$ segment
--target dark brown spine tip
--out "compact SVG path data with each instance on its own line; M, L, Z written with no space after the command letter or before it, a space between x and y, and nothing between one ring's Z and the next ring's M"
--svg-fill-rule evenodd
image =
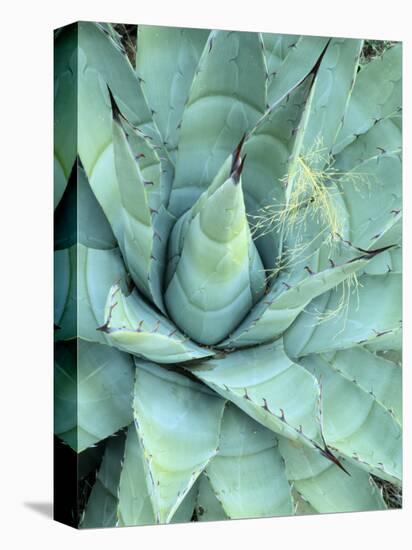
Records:
M241 160L239 156L239 159L237 163L233 168L231 175L231 176L234 181L235 185L239 183L242 171L243 171L244 163L246 158L246 154Z
M236 166L240 163L240 156L243 145L246 138L246 132L242 137L239 143L233 153L232 158L232 162L231 172L232 174L235 170Z
M324 449L320 449L321 454L332 462L348 475L351 476L351 475L333 453L329 450L327 446L326 445Z
M124 118L118 107L113 95L109 86L107 85L111 106L113 118L116 120L120 120L120 118Z

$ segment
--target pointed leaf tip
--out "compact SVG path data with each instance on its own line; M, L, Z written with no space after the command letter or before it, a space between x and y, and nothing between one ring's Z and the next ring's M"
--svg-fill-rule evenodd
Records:
M240 161L240 155L239 158L239 162L233 167L231 174L231 176L235 184L235 185L239 183L242 171L243 171L244 164L246 157L246 153Z
M349 476L351 476L351 474L345 468L343 465L337 458L330 450L326 445L324 449L319 448L320 453L326 458L332 462L337 466L344 472Z
M234 151L232 155L232 159L231 174L235 173L238 170L242 171L243 162L241 159L241 151L246 138L246 133L244 133L239 143Z
M116 120L120 120L120 118L124 118L117 104L109 85L107 85L111 106L113 117Z

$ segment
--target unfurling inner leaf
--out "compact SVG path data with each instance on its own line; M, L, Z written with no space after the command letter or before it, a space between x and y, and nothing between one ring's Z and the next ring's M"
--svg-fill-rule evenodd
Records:
M233 170L231 176L209 196L205 199L197 213L191 220L186 232L180 256L165 295L166 306L170 315L179 327L197 342L205 344L214 344L222 340L236 327L253 305L264 294L265 278L262 262L251 238L249 226L246 216L240 176L242 165L240 158L235 156ZM168 261L177 261L172 258Z

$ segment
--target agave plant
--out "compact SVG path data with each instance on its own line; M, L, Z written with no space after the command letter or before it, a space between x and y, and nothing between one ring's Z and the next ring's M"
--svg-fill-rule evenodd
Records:
M75 455L82 489L77 505L81 528L383 509L387 507L378 480L401 485L401 45L395 45L366 64L360 64L363 40L144 26L138 28L135 66L128 60L118 33L108 24L81 23L59 30L56 36L55 89L55 256L56 278L55 317L55 434Z

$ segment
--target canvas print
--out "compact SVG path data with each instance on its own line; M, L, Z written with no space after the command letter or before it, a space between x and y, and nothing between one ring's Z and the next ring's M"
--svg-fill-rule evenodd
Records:
M401 44L397 42L252 32L81 22L55 30L55 126L54 130L55 282L55 519L79 528L98 528L377 510L401 507L402 441L401 371L402 313Z

